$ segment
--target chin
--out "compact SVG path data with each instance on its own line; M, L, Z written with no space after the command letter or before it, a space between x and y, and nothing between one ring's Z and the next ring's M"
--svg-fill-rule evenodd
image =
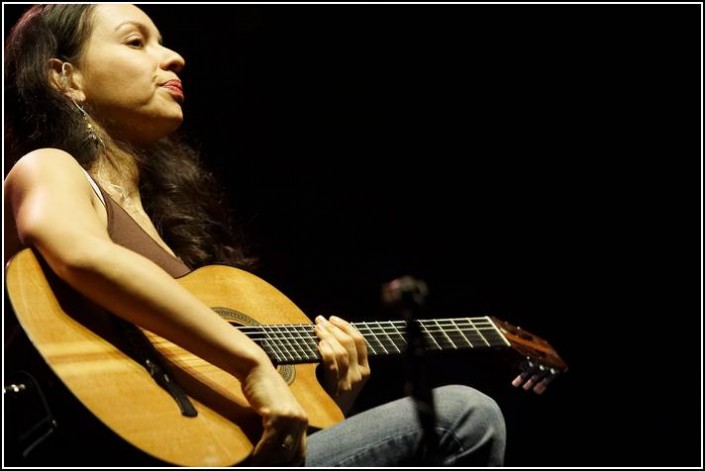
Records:
M132 137L129 141L141 147L147 147L154 144L159 141L172 135L178 130L183 120L174 120L167 123L159 123L164 124L158 127L154 126L149 126L149 128L136 129Z
M158 121L158 124L154 125L151 130L154 135L159 137L155 139L158 140L168 136L172 134L180 128L183 122L183 115L179 114L178 116L172 116L167 119L162 119Z
M183 122L183 115L179 115L178 118L174 118L174 119L170 121L166 127L167 131L167 135L172 133L174 132L180 128Z

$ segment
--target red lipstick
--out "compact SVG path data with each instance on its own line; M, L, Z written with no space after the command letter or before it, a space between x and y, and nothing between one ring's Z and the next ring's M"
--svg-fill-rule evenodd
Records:
M161 85L161 86L165 88L176 98L180 101L184 101L185 97L184 96L182 82L179 80L170 80Z

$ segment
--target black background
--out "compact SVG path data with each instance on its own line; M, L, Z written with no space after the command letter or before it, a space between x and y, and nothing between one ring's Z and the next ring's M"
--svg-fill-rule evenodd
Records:
M257 273L281 290L309 315L336 314L353 321L393 318L379 301L380 284L407 273L425 279L431 290L430 305L434 317L492 315L521 326L550 341L571 368L540 398L513 389L509 383L515 372L483 365L472 355L435 358L431 364L432 383L465 382L491 394L503 408L508 425L507 466L701 466L702 357L698 229L701 195L700 5L144 5L167 43L187 59L182 77L186 96L184 132L227 187L235 216L262 261ZM404 376L399 362L375 359L373 378L359 401L362 408L402 395ZM6 31L24 7L4 5Z

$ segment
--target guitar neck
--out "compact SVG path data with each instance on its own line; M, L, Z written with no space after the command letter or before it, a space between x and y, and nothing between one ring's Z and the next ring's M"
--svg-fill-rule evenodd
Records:
M489 316L468 318L426 319L419 320L419 326L427 350L432 351L510 347L509 343ZM235 326L262 347L275 364L288 364L315 363L321 360L318 348L318 339L312 324L276 324L272 325ZM376 321L351 323L365 338L369 356L396 355L404 353L407 345L405 321Z

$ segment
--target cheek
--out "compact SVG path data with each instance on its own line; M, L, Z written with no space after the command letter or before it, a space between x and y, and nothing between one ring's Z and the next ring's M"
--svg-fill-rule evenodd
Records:
M105 66L90 76L90 86L86 87L86 97L89 102L98 107L121 108L131 108L148 104L154 97L155 87L148 72L136 70L125 65L110 67Z

